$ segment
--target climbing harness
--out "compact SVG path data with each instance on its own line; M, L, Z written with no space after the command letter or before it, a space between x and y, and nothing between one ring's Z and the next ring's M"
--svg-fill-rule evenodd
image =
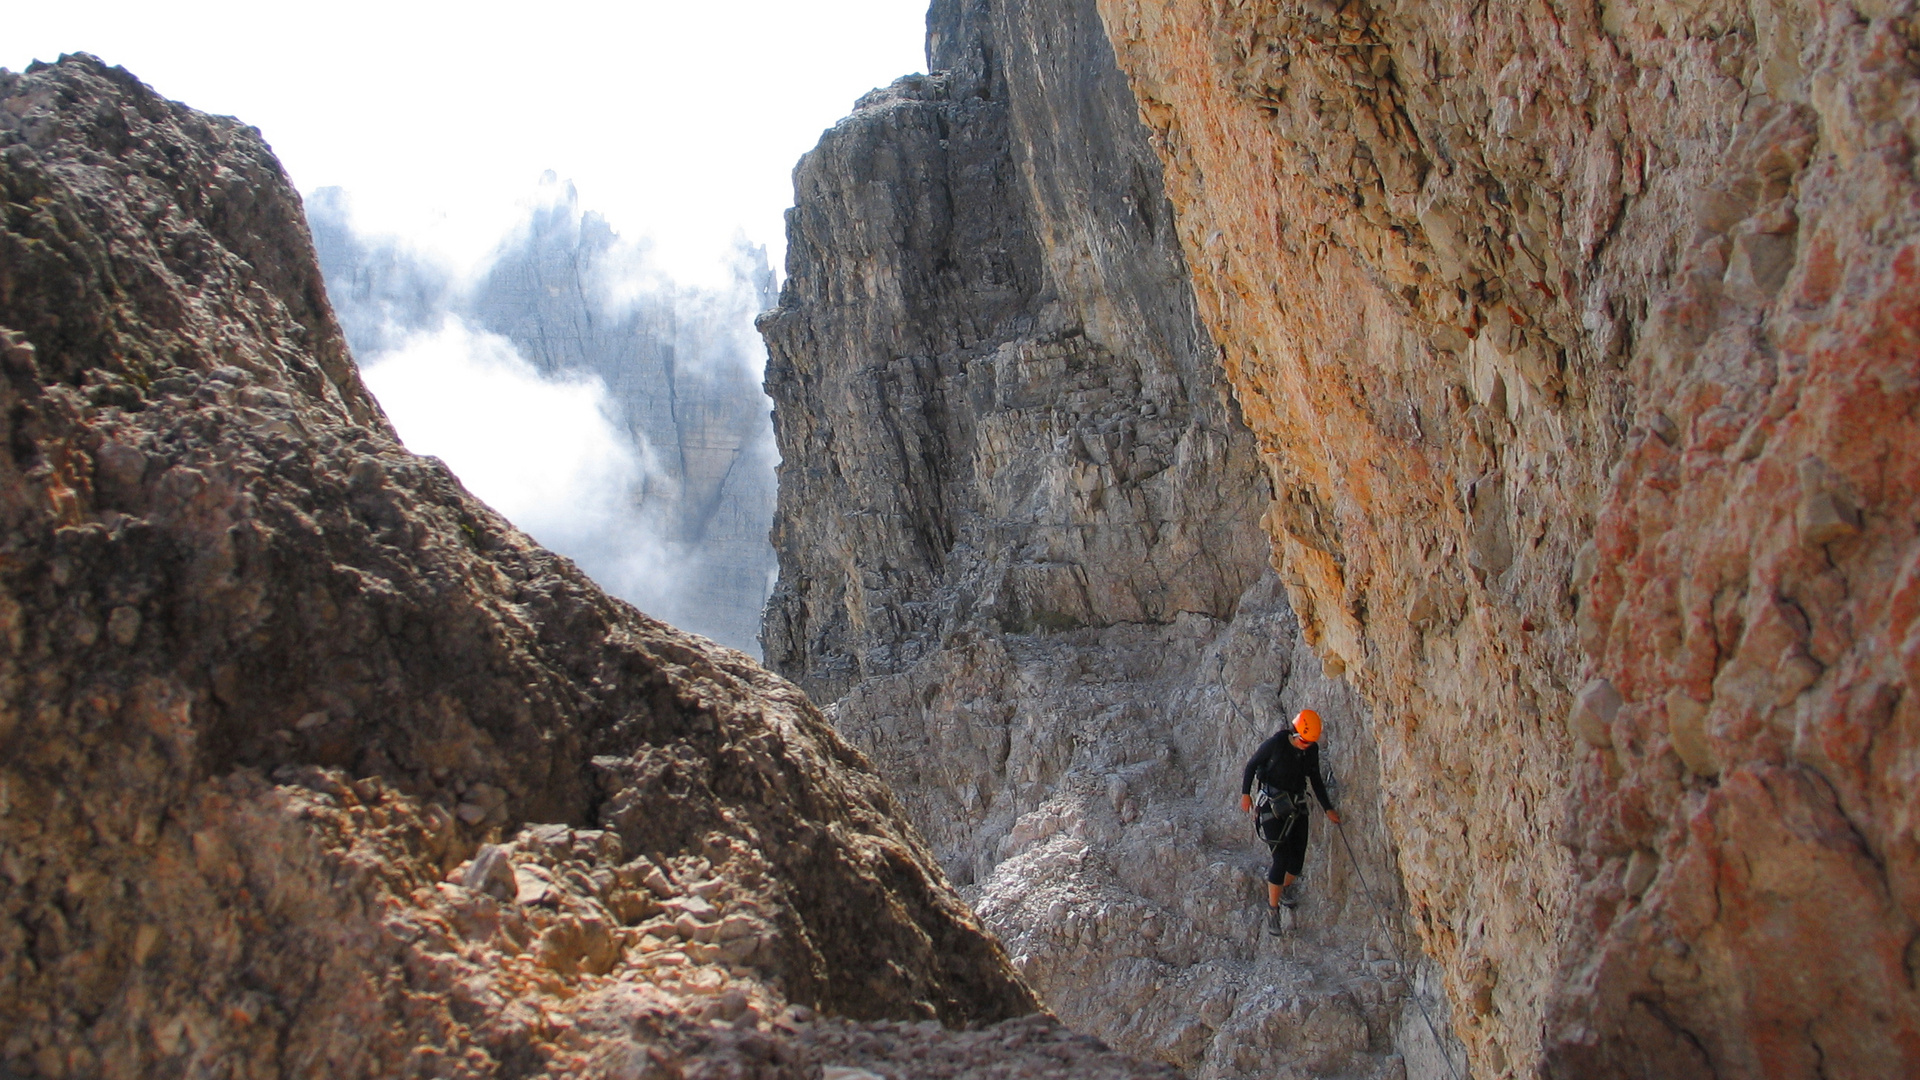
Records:
M1344 830L1344 825L1337 822L1335 824L1356 876L1389 945L1395 953L1395 962L1406 975L1409 995L1418 1009L1435 1042L1435 1047L1447 1064L1449 1072L1456 1080L1460 1080L1460 1074L1453 1061L1453 1057L1413 983L1411 970L1385 917L1384 911L1374 895Z
M1305 822L1309 806L1306 791L1291 793L1278 790L1262 783L1255 803L1254 826L1255 836L1271 848L1285 842L1295 828Z

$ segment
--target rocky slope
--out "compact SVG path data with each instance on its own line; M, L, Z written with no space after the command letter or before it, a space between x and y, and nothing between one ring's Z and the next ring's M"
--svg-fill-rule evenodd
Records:
M0 517L0 1070L21 1077L821 1076L1155 1075L1035 1016L967 1033L945 1028L1031 1014L1035 1000L956 896L879 781L796 690L736 653L671 630L611 598L467 495L438 462L406 454L359 380L327 305L295 194L254 130L161 100L127 74L83 56L0 76L0 418Z
M613 493L608 535L564 536L566 550L610 589L662 620L754 654L776 560L767 539L775 502L773 437L761 381L765 351L751 329L753 316L775 302L763 248L740 245L731 286L696 288L674 282L650 263L644 247L623 241L603 217L580 208L576 192L548 175L541 201L473 282L464 283L392 239L362 236L353 229L346 193L334 188L317 191L309 212L319 261L348 343L363 364L375 365L453 323L505 338L543 377L599 380L640 468L629 489Z
M1403 904L1380 817L1378 776L1367 712L1304 651L1257 524L1270 499L1252 437L1227 396L1214 345L1199 324L1150 147L1091 4L1069 0L936 3L929 17L929 75L911 76L866 97L796 169L787 279L778 308L762 317L782 460L775 538L782 565L764 636L769 663L832 706L834 724L871 755L941 858L1051 1007L1075 1027L1211 1078L1307 1069L1321 1075L1445 1074L1390 955ZM1262 936L1264 854L1236 812L1240 763L1290 710L1311 703L1328 715L1355 847L1385 913L1359 890L1348 853L1323 836L1308 870L1313 894L1286 944Z
M1103 17L1158 150L1202 311L1280 496L1266 526L1308 639L1371 703L1402 872L1479 1076L1893 1076L1920 1072L1920 1003L1914 980L1920 884L1911 788L1920 724L1915 462L1920 462L1915 336L1915 11L1911 2L1507 4L1290 0L1099 0Z

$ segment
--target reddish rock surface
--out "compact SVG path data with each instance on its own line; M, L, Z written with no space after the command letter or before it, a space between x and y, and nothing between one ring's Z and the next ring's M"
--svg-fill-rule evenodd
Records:
M1888 1076L1920 1073L1915 821L1920 485L1914 241L1920 236L1914 12L1912 3L1521 4L1102 0L1102 13L1155 140L1204 313L1281 495L1268 523L1282 575L1313 643L1373 704L1404 874L1479 1076Z

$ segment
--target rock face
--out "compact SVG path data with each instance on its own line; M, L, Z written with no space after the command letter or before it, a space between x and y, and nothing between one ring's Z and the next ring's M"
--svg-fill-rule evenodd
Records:
M672 282L647 260L645 249L624 243L602 216L580 209L574 188L547 175L546 199L502 246L477 281L465 284L393 241L360 236L352 228L347 197L340 189L321 189L310 209L318 258L350 347L363 363L375 364L451 323L503 337L543 376L559 380L593 378L603 385L640 468L630 491L619 492L608 536L567 536L569 553L625 598L661 619L753 654L776 563L768 538L775 498L773 437L761 381L765 353L752 328L752 317L775 302L763 248L740 245L730 287L695 288Z
M406 454L361 384L328 308L294 193L254 130L161 100L127 74L82 56L0 77L0 314L6 454L0 455L0 1012L0 1066L19 1077L819 1076L822 1066L926 1069L928 1075L1151 1074L1036 1016L973 1034L945 1029L1031 1014L1035 1000L951 889L881 783L796 689L736 653L669 629L609 597L466 494L438 462Z
M1225 618L1259 573L1261 540L1250 525L1262 501L1252 456L1211 371L1212 348L1194 318L1169 246L1150 160L1119 144L1056 148L1055 154L1086 153L1102 176L1099 206L1079 204L1089 191L1014 155L1017 133L1006 80L969 23L960 40L943 33L933 19L935 76L912 76L871 95L798 166L788 268L780 306L759 320L771 352L768 381L784 463L775 541L784 568L766 619L767 660L822 700L836 699L861 680L903 671L939 645L943 629L977 623L1015 634L1173 619L1180 611ZM1026 166L1053 186L1030 195ZM1092 124L1075 133L1097 139L1106 127ZM1080 295L1108 306L1084 311Z
M935 850L1052 1008L1077 1028L1208 1077L1266 1075L1281 1067L1338 1075L1444 1074L1391 956L1403 905L1381 822L1368 713L1304 651L1257 524L1270 499L1253 440L1224 391L1216 348L1199 324L1152 153L1091 3L1038 0L1013 3L936 3L929 17L929 69L867 96L798 166L781 306L762 317L782 460L775 538L782 566L764 633L768 662L831 706L834 724L871 755ZM1237 809L1240 764L1291 710L1310 703L1326 713L1355 848L1383 911L1359 888L1348 853L1323 835L1308 870L1312 893L1286 946L1262 936L1264 854Z
M1920 877L1911 792L1920 732L1917 485L1914 125L1920 124L1911 3L1495 5L1469 3L1101 0L1101 11L1160 157L1202 310L1280 494L1266 527L1308 639L1372 704L1401 870L1479 1076L1892 1076L1920 1072L1920 999L1914 988Z

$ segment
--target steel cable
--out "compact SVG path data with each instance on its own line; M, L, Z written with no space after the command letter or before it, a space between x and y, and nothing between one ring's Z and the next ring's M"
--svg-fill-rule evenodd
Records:
M1436 1048L1447 1064L1449 1072L1456 1080L1460 1080L1460 1074L1449 1051L1415 985L1411 969L1385 917L1384 910L1374 895L1341 823L1334 822L1362 889L1395 955L1395 960L1405 975L1410 996L1421 1014L1435 1042Z

